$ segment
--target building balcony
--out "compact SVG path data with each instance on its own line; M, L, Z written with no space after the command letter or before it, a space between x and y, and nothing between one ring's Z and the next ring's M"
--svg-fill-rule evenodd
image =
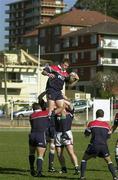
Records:
M5 48L9 48L9 43L5 43Z
M9 35L5 35L5 39L9 39Z
M118 66L118 58L100 58L98 64L98 65L109 66Z
M9 18L5 18L5 22L7 23L11 20Z
M64 3L60 3L46 2L41 2L41 6L44 7L52 7L59 8L63 8L67 5Z
M5 14L10 14L11 11L9 10L5 10Z
M15 72L19 73L17 72L22 73L35 73L37 68L36 66L33 66L29 64L30 65L26 64L20 64L20 65L15 62L13 62L11 61L9 65L8 63L6 68L8 69L5 71L9 72ZM4 69L3 64L0 68L0 73L3 72L4 72ZM20 81L18 80L17 80L18 82Z
M54 16L55 14L54 10L53 12L49 11L41 11L41 15L48 16Z
M30 9L32 9L36 7L40 7L40 3L38 2L33 2L33 4L27 4L27 7L26 5L25 10Z
M32 26L36 25L33 23L35 22L29 21L31 22L26 22L25 25L25 27Z
M22 81L7 81L6 83L7 89L20 89L24 87L25 85L26 84L22 83ZM3 88L4 90L5 86L5 82L1 82L1 88Z
M115 40L116 39L112 40L108 39L104 39L100 41L100 48L111 49L118 49L118 40L117 39Z
M11 25L13 26L5 27L6 32L7 31L12 30L14 29L15 31L16 27L15 25Z

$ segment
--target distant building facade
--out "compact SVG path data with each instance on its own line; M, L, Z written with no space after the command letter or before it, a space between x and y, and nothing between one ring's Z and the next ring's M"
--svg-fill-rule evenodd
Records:
M44 64L48 63L50 62L41 59L38 63L39 59L35 59L24 51L22 49L20 54L9 54L5 53L3 57L3 55L0 56L0 100L1 104L3 102L12 100L13 101L22 101L26 102L31 101L31 102L36 101L39 94L45 90L45 89L47 78L46 76L41 75L41 72Z
M96 24L107 21L114 22L118 22L118 21L108 16L107 17L99 12L93 11L88 11L90 10L85 11L77 9L72 9L74 10L65 13L59 16L54 18L48 23L42 24L44 25L39 25L38 30L38 44L40 44L40 53L42 58L46 59L50 59L55 62L59 62L64 58L62 57L66 57L66 46L68 47L69 42L67 38L66 40L66 44L64 41L65 44L62 43L62 39L61 38L63 35L78 31L87 27L90 27ZM64 53L63 48L65 48L65 52Z
M54 15L62 13L65 6L65 5L62 0L20 0L15 2L6 5L10 6L9 7L9 10L6 10L6 14L10 15L8 16L10 17L5 20L9 23L8 27L6 27L6 30L9 31L9 35L6 36L6 39L8 39L8 44L6 44L6 48L7 46L9 50L12 50L13 48L22 47L23 45L23 35L35 29L35 27L39 25L49 21Z
M76 72L80 75L80 80L76 88L81 91L86 92L93 93L92 84L92 80L95 76L98 71L106 72L110 70L111 72L113 71L117 73L118 71L118 23L112 22L103 22L105 23L100 23L96 25L89 27L84 28L75 32L73 32L63 36L61 40L62 40L62 46L61 53L63 50L63 58L66 57L70 59L71 65L71 70ZM118 86L117 84L116 87Z
M85 11L74 9L73 10L60 16L51 20L49 24L46 24L39 26L38 36L38 40L40 45L40 52L42 57L46 59L50 59L54 62L60 63L64 58L68 58L71 62L70 66L72 71L76 71L80 76L80 80L75 89L85 92L93 94L92 83L91 81L92 79L98 71L103 71L112 70L117 72L118 64L118 21L108 16L107 17L99 12L93 11Z

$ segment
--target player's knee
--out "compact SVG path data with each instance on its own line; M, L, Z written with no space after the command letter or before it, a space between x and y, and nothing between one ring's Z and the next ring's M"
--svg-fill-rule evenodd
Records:
M57 151L57 155L59 159L62 157L62 153L58 152Z
M50 152L53 153L55 152L55 145L56 144L52 143L50 145Z

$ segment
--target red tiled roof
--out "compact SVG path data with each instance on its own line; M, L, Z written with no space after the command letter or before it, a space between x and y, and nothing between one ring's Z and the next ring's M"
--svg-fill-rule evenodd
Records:
M55 25L57 24L64 25L81 26L89 26L97 24L101 22L111 21L112 22L118 22L118 20L115 19L109 16L107 16L99 12L95 11L83 10L77 9L73 9L73 10L60 15L50 20L49 22L42 25L39 25L38 28L49 26Z
M118 35L118 20L116 24L116 22L104 22L96 24L90 27L85 27L79 30L68 33L60 37L63 38L70 37L83 34L95 33L104 34L109 34Z

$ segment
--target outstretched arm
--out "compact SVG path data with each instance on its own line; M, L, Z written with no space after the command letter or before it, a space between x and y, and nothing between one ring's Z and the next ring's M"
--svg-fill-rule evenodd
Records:
M41 101L46 94L46 91L42 92L38 97L38 101Z
M68 87L72 87L76 85L79 80L79 77L76 73L72 72L71 72L69 76L68 85Z

